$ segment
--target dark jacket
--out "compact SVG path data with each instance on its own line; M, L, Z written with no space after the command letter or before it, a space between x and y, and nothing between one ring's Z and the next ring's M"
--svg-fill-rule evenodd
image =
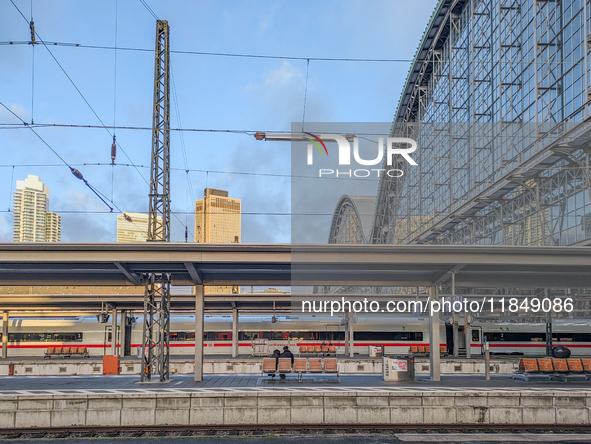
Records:
M275 350L271 356L269 357L274 358L275 358L276 362L276 371L278 367L278 359L281 355L279 351L280 350Z
M294 357L293 353L289 350L284 350L280 355L281 358L291 358L291 362L293 366L294 361Z

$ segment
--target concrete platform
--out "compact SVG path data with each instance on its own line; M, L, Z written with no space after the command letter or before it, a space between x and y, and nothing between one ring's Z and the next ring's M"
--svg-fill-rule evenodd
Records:
M271 378L251 375L229 375L207 376L203 382L194 382L192 377L178 375L167 383L139 383L137 376L86 377L78 376L56 377L0 377L0 428L68 427L85 426L222 425L238 426L244 424L321 424L373 425L388 424L474 424L589 425L591 406L591 382L577 381L562 383L544 380L526 382L513 380L509 377L497 376L486 382L481 376L444 376L442 382L432 382L424 378L414 381L389 383L374 375L343 375L339 384L330 376L312 376L300 383L294 378L265 382Z
M49 394L102 394L117 393L122 394L145 393L153 393L212 392L244 391L248 392L271 391L287 392L300 391L306 392L315 391L390 391L394 392L411 391L445 391L450 392L463 391L482 392L561 391L591 392L591 381L585 381L583 377L570 379L566 382L548 380L547 376L532 377L529 382L514 380L509 376L501 375L491 377L491 381L485 381L484 376L442 375L442 381L436 382L430 381L427 376L418 376L416 381L384 382L380 376L359 374L341 375L339 383L334 375L305 375L302 381L298 381L296 375L288 375L285 380L258 375L243 374L233 375L205 375L203 382L195 382L191 375L172 375L169 382L161 383L157 381L140 383L138 376L132 375L106 376L50 376L46 377L28 376L0 377L0 395L26 395L30 396Z
M56 375L102 375L102 357L94 356L86 359L76 358L58 358L44 359L40 357L29 358L17 357L0 361L0 376L9 375L9 365L13 363L15 375L33 375L37 376ZM214 357L205 357L204 362L204 374L260 374L262 358L245 356L234 358L230 356L223 355ZM339 372L343 374L355 373L382 374L382 358L371 358L366 355L361 355L354 358L338 357L338 364ZM484 358L441 358L441 373L460 374L485 374ZM510 357L490 359L491 373L496 374L512 374L518 363L518 358ZM173 356L171 360L171 372L179 374L194 374L194 360L185 356ZM132 374L139 375L141 366L141 359L134 357L126 357L121 360L122 374ZM415 357L415 374L429 374L430 368L429 359L425 357Z

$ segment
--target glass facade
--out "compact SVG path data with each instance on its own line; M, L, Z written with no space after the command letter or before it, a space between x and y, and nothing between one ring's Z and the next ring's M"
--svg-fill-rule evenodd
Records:
M405 86L392 129L392 135L417 139L419 148L415 154L418 166L398 165L406 171L402 179L383 178L380 183L370 243L500 244L505 245L582 245L591 243L591 183L589 172L591 149L591 125L586 121L589 117L590 78L588 58L591 45L591 2L568 0L557 2L528 0L440 1L423 37Z

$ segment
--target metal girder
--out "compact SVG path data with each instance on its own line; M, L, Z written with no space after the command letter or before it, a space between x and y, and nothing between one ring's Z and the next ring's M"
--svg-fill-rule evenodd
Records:
M185 262L184 264L191 277L192 280L194 281L195 285L202 285L203 283L202 278L200 274L196 269L193 263L189 262Z
M130 272L127 267L119 262L114 262L115 266L135 285L141 285L141 278L135 273Z
M170 90L169 73L170 69L169 60L169 27L167 21L157 20L157 26L155 56L154 89L154 97L152 139L151 171L149 199L149 212L148 241L170 241L170 116L169 105Z
M144 315L142 349L142 355L141 382L152 379L153 375L158 374L161 382L169 379L169 364L170 358L169 347L170 313L171 296L170 292L171 278L170 274L157 274L153 273L146 276L144 303Z

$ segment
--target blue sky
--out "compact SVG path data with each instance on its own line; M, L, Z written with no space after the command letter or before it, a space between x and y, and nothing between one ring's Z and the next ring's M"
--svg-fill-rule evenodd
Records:
M160 19L169 20L171 50L306 57L411 59L434 8L436 0L340 1L146 1ZM178 218L172 218L172 241L184 241L184 223L193 233L192 198L200 199L206 186L229 190L231 196L243 199L242 242L290 242L290 177L228 174L234 172L290 175L290 143L258 142L248 134L184 133L189 169L192 187L189 191L179 133L171 134L172 208ZM182 127L227 130L290 131L291 123L302 121L306 72L306 60L260 59L174 54L170 55ZM39 176L51 189L50 210L62 215L62 241L114 242L116 234L116 214L102 214L109 209L85 187L29 129L0 129L0 241L12 240L11 196L15 181L31 173ZM309 66L306 113L307 122L391 122L411 63L354 63L312 60ZM106 125L113 125L114 101L116 97L116 125L150 127L152 118L154 53L117 50L116 92L115 96L115 52L111 50L49 46L55 56ZM114 46L116 29L118 47L154 48L155 21L139 0L69 1L32 1L35 29L44 41L78 43L84 45ZM124 166L77 166L85 178L124 211L147 212L149 171L151 131L117 130L117 140L139 170ZM35 65L34 123L100 125L97 119L42 44L34 47ZM33 48L29 45L0 45L0 101L26 121L31 121L31 81ZM105 129L37 128L38 133L70 164L110 163L111 138ZM0 1L0 42L30 40L29 27L9 0ZM13 0L28 19L31 14L31 1ZM0 123L16 123L16 119L0 106ZM171 128L181 127L171 103ZM117 163L131 163L119 149Z

